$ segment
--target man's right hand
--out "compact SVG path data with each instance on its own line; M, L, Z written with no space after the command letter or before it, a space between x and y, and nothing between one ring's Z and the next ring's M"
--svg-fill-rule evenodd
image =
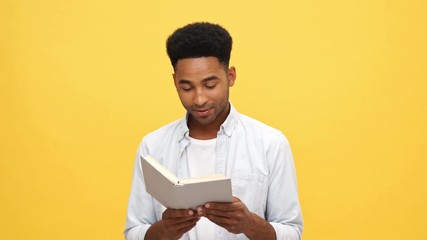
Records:
M162 215L162 219L152 225L148 230L145 236L145 240L177 240L182 237L182 235L192 229L200 218L195 211L191 210L186 210L166 209Z

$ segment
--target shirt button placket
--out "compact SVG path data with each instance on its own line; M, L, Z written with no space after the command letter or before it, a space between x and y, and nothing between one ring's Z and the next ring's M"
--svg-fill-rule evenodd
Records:
M221 131L218 135L217 148L217 155L216 170L216 174L225 174L225 136Z

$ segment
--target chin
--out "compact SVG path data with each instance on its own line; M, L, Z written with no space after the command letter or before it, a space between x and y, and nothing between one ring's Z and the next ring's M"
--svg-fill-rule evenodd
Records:
M213 122L213 119L209 118L201 118L203 119L198 118L196 119L199 124L203 125L207 125Z
M207 125L213 122L216 118L217 117L213 115L205 117L206 118L197 117L194 115L193 114L193 119L199 123L199 124L203 125Z

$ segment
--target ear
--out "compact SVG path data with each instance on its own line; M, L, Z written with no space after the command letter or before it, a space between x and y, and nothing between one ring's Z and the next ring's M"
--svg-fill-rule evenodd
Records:
M177 81L175 80L175 76L176 76L174 72L172 75L174 84L177 89Z
M227 73L228 77L229 87L230 85L230 87L234 85L236 78L236 70L234 66L233 66L229 68Z

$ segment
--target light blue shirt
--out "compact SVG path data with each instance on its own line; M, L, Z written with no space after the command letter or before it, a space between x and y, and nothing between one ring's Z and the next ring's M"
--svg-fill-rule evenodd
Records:
M216 174L223 174L231 178L233 195L237 197L245 203L249 210L267 220L274 228L278 240L301 240L303 225L301 209L298 198L297 184L294 163L290 147L286 137L278 130L237 112L231 104L230 112L226 120L221 126L217 135L216 158ZM144 137L138 149L134 167L125 231L126 240L143 240L146 232L151 225L161 219L164 207L146 192L143 177L139 167L139 156L151 155L172 172L181 179L189 177L186 149L190 143L186 117L162 127ZM233 234L216 225L215 239L249 239L243 234ZM191 231L180 239L193 239Z

